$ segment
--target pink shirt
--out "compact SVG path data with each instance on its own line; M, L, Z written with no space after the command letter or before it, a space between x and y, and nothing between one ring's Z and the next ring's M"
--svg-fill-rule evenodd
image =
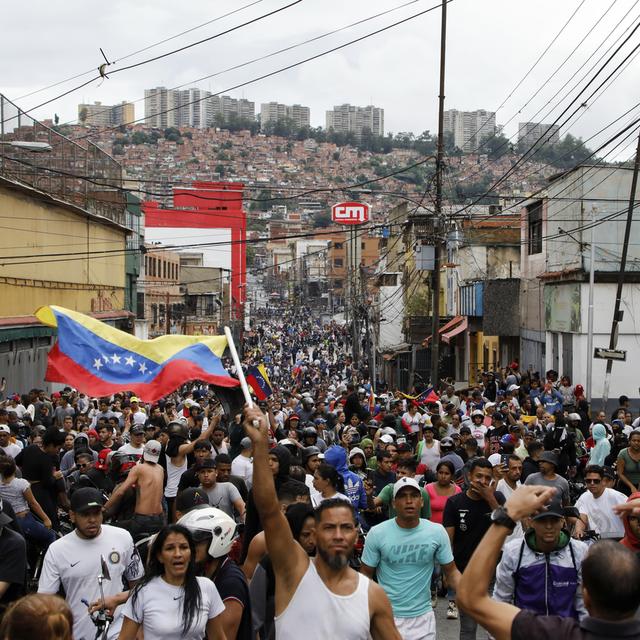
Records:
M443 518L443 512L447 501L451 496L442 496L437 493L435 488L436 482L430 483L425 486L430 498L431 514L431 521L435 523L442 524ZM461 488L454 484L455 490L454 495L461 493Z

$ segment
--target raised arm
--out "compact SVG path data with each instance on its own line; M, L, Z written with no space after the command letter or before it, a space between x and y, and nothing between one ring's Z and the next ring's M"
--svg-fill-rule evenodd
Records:
M289 595L282 594L287 604L290 598L308 567L309 558L302 548L294 539L287 521L278 502L274 481L269 465L268 432L266 418L258 408L245 408L243 426L253 445L253 495L256 507L264 529L266 542L278 583L282 584ZM253 427L254 422L258 425Z

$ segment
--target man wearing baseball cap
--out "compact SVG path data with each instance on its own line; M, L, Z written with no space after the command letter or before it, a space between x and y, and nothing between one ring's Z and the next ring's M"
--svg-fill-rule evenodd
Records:
M460 575L455 565L448 535L443 526L420 518L423 499L419 485L415 479L407 476L397 481L393 488L393 505L397 516L373 527L367 536L362 558L363 563L361 572L371 578L376 571L378 581L388 596L392 606L396 626L404 640L436 640L435 616L431 604L430 585L435 563L439 563L445 572L449 585L455 589Z
M122 623L121 610L116 608L127 600L128 592L123 592L122 578L126 578L130 588L144 575L143 565L136 550L130 533L122 528L103 524L103 497L101 492L94 488L79 488L71 496L70 517L76 529L50 545L45 556L38 588L38 593L57 594L62 586L66 595L66 600L73 613L73 637L78 640L91 640L97 634L89 612L99 609L100 589L96 577L103 573L102 565L104 561L109 571L110 579L103 582L105 602L111 612L115 611L114 620L110 628L110 637L117 637ZM92 603L89 610L82 600Z
M165 520L162 503L164 484L164 470L158 463L161 451L161 444L155 440L151 440L144 445L141 462L131 468L124 482L118 485L105 506L107 511L119 501L128 489L135 487L136 497L135 511L131 520L118 522L118 526L128 529L135 538L142 534L149 535L158 531L164 526Z
M538 460L540 472L528 475L525 481L525 485L535 485L555 488L556 492L552 500L552 505L559 507L569 506L570 502L570 497L569 486L567 480L558 474L559 460L557 455L551 451L543 451Z
M530 528L523 538L507 541L503 549L502 557L497 569L493 598L498 601L512 603L521 608L532 611L540 615L555 615L577 619L586 616L581 587L581 566L588 549L585 543L572 539L565 529L564 513L554 505L531 517ZM545 584L548 576L552 577L550 584Z

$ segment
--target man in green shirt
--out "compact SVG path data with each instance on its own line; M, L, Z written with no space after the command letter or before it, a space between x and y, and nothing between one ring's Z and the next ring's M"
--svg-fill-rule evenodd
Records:
M393 503L393 484L387 484L374 499L374 506L388 506L390 519L396 517L396 513ZM397 478L400 479L404 477L415 478L417 466L416 460L411 459L400 462L397 469ZM431 515L430 500L429 495L425 489L421 487L420 491L422 496L422 504L419 517L425 519L430 519Z

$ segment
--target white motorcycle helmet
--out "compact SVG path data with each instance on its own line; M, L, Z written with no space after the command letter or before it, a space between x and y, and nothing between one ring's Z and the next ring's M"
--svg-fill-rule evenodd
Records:
M214 558L219 558L229 553L235 539L237 525L235 521L227 514L221 510L213 507L206 507L198 509L194 509L181 517L177 524L185 527L191 532L196 543L211 537L211 541L207 553Z

